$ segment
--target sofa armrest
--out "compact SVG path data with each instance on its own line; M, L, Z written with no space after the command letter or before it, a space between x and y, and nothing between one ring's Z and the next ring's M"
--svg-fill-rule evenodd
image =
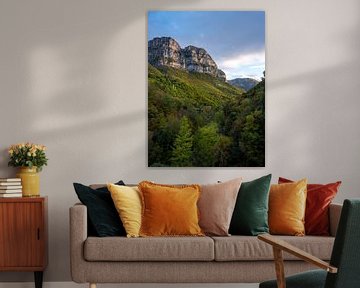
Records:
M70 260L71 274L73 281L80 283L85 282L86 276L86 265L85 260L83 254L83 246L84 242L87 238L87 206L80 204L76 204L69 209L70 225Z
M342 204L331 203L329 208L329 212L330 230L330 235L334 237L336 236L336 234L340 218L342 208Z

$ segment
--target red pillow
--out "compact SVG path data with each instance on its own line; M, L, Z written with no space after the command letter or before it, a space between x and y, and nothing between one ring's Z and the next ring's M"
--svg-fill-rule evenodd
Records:
M307 195L305 217L305 234L310 235L329 236L329 205L336 195L338 188L342 181L338 181L338 182L326 184L307 184ZM293 181L285 178L279 177L278 184L286 183L293 182Z

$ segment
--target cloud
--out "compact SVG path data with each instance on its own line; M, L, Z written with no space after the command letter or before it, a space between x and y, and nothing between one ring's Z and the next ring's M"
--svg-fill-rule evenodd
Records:
M264 65L265 61L265 51L259 51L261 52L245 53L236 55L232 57L226 58L220 60L219 66L225 68L232 69L244 66L257 66Z
M258 52L244 53L239 54L229 57L225 57L221 59L218 63L219 68L223 70L226 73L227 79L242 78L252 78L260 80L263 75L263 71L265 70L265 51L256 51Z
M257 65L247 66L251 69L265 68L264 67L264 62L263 64Z

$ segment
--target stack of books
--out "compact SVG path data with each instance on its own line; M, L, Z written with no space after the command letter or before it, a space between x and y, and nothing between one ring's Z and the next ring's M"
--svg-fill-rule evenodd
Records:
M0 198L11 197L22 197L22 190L21 179L19 178L0 178Z

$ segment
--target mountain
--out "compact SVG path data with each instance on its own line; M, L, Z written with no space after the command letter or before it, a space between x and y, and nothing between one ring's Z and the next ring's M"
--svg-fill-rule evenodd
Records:
M205 72L196 72L190 73L184 69L175 68L169 65L160 65L156 67L148 64L148 165L154 167L249 167L264 166L265 136L265 105L265 79L253 88L247 92Z
M244 92L244 90L233 86L225 82L218 78L214 77L208 73L189 73L183 69L179 69L168 66L163 66L155 67L150 64L148 66L148 90L149 104L151 104L153 99L163 97L167 101L171 100L171 104L177 106L176 110L185 107L189 108L193 106L199 109L206 107L209 109L214 109L220 106L225 101L236 99L240 97ZM157 105L158 109L162 105Z
M205 49L196 47L191 45L184 48L181 48L177 41L170 37L156 37L148 42L148 61L152 66L157 67L166 66L186 70L190 72L195 72L208 74L224 81L226 81L226 76L224 72L220 70L215 62Z
M172 67L166 65L155 67L149 64L148 69L148 153L148 166L159 167L163 166L172 167L184 167L189 166L208 167L226 165L225 160L217 160L228 158L227 156L218 157L218 153L226 153L230 148L231 141L220 132L220 121L224 121L224 106L228 103L237 103L243 96L244 91L225 82L207 73L197 72L190 73L186 70ZM182 132L193 137L192 145L185 154L189 156L185 162L181 162L178 154L181 146L179 143ZM185 128L192 131L183 131Z
M257 80L252 78L234 78L236 79L228 80L227 82L232 85L239 88L243 89L246 91L248 91L259 83L260 81Z
M219 69L216 63L205 49L190 45L183 49L175 39L168 37L158 37L148 41L148 166L153 167L255 167L264 166L265 160L265 76L260 83L253 79L237 79L227 82L225 73ZM240 81L249 92L235 86Z

